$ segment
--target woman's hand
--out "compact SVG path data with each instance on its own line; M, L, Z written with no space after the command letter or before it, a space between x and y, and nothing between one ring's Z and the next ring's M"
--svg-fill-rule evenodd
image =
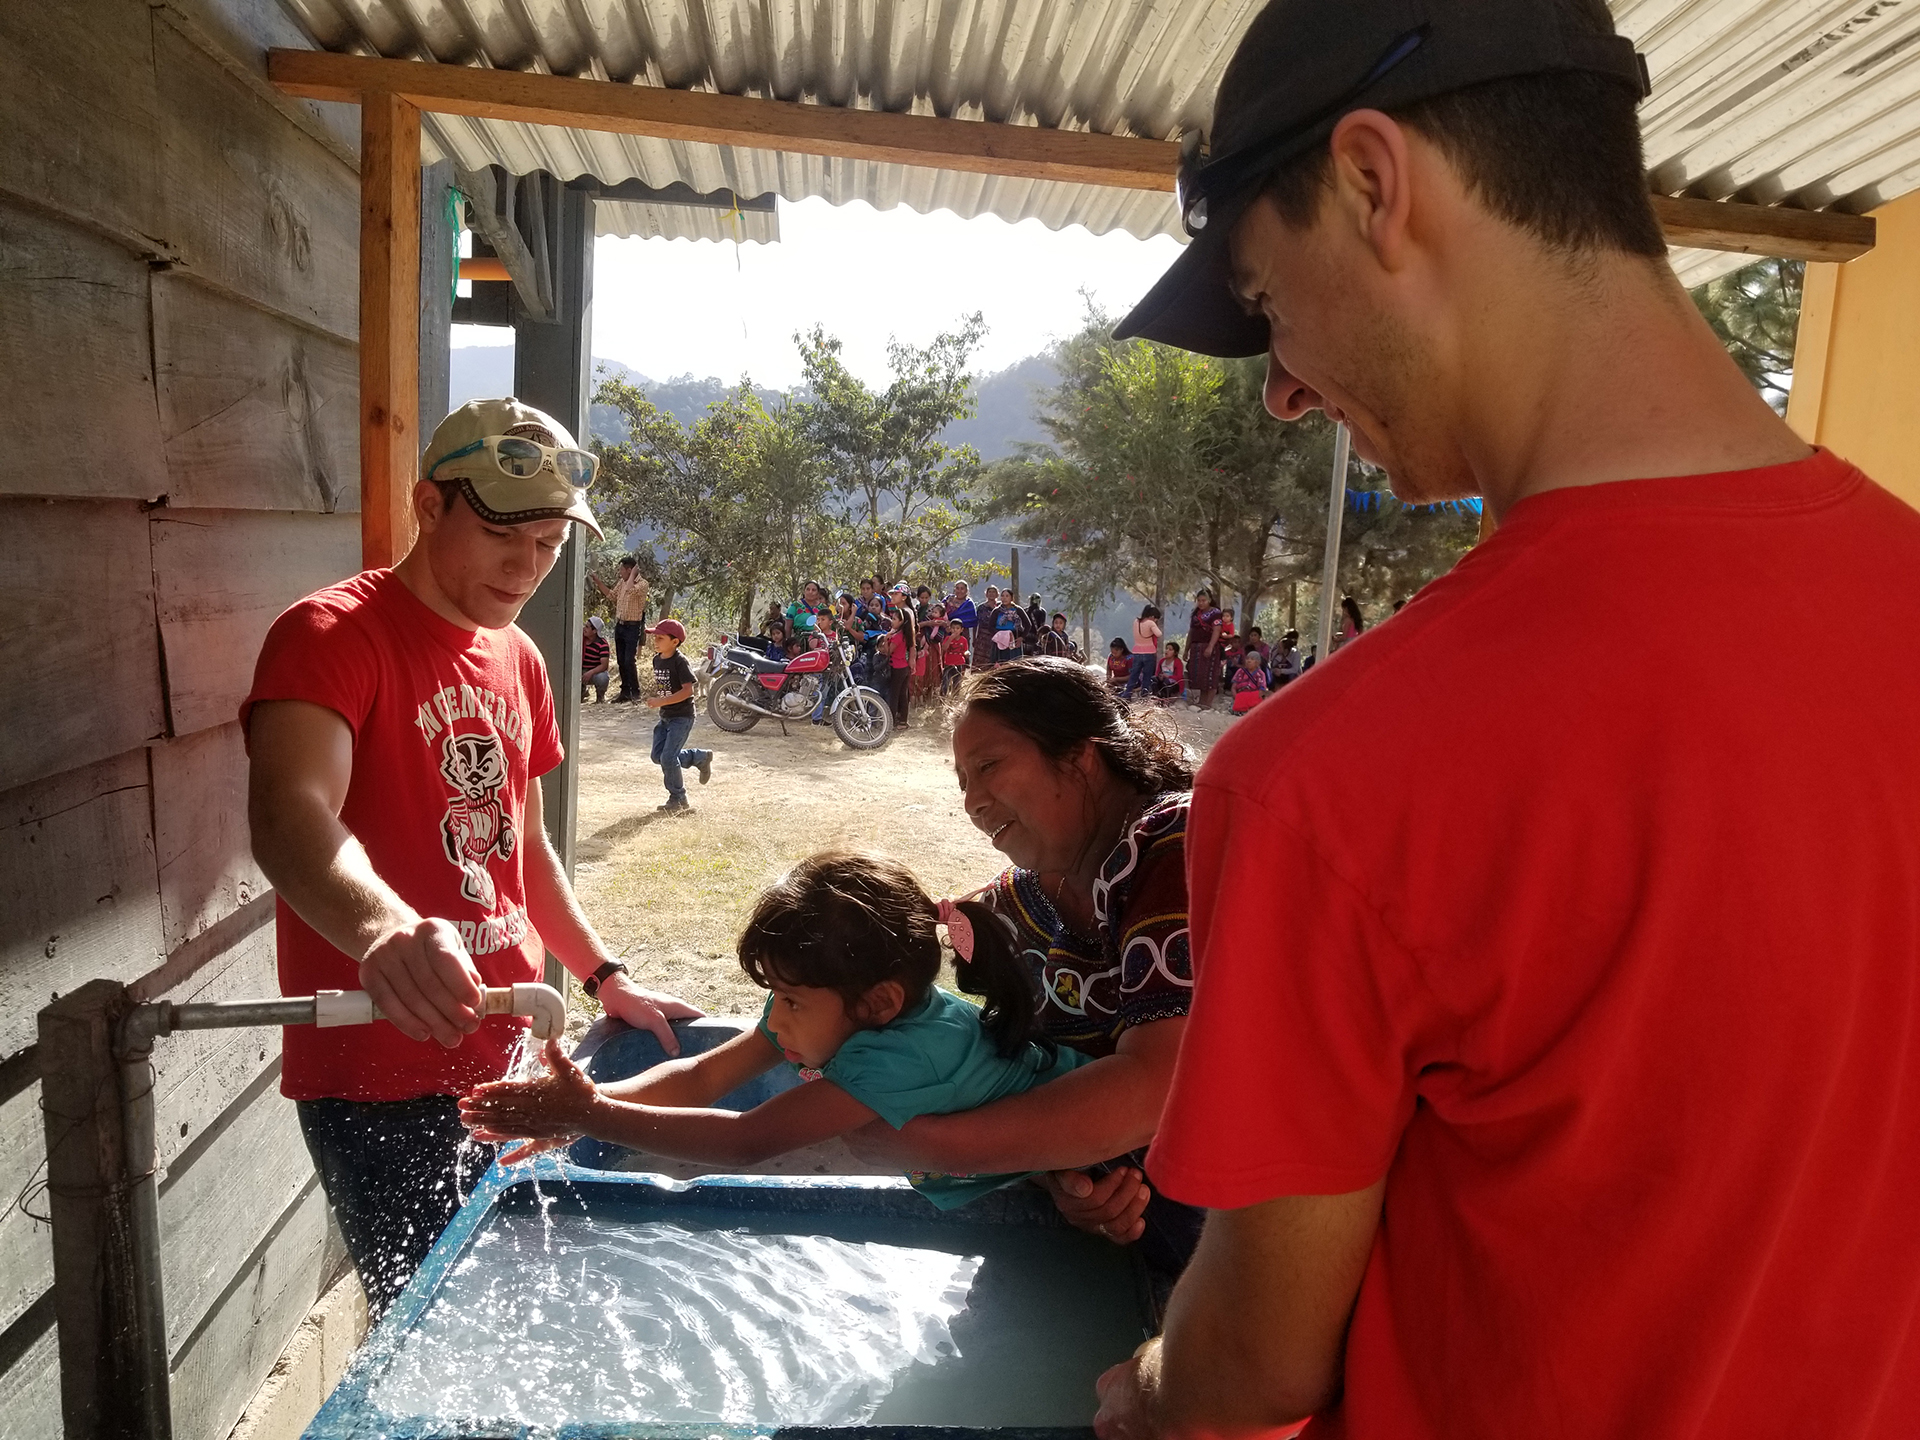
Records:
M1098 1178L1077 1170L1046 1171L1037 1178L1053 1199L1057 1209L1072 1225L1122 1246L1139 1240L1144 1232L1144 1212L1152 1193L1138 1169L1122 1167Z
M525 1139L548 1143L518 1148L503 1160L513 1164L541 1150L568 1143L585 1132L599 1103L599 1092L590 1077L571 1060L556 1037L547 1041L541 1054L548 1073L531 1080L503 1080L480 1085L459 1101L460 1118L477 1140L495 1142Z

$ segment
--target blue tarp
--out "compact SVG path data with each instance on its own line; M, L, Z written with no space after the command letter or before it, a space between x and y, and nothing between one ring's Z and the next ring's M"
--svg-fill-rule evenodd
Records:
M1445 511L1470 513L1477 516L1482 513L1482 500L1475 497L1453 501L1446 501L1428 505L1409 505L1404 508L1415 512ZM1358 513L1378 509L1383 498L1389 498L1390 492L1366 490L1349 490L1346 495L1349 506Z

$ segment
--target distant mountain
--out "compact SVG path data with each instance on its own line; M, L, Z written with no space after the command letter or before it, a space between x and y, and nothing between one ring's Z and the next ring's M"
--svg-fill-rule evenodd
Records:
M1034 416L1042 392L1059 384L1059 374L1049 354L1032 355L1012 366L978 380L975 385L976 415L948 427L944 437L949 444L972 444L984 460L993 461L1013 455L1017 443L1038 443L1047 439Z
M1048 355L1035 355L975 382L976 415L949 427L945 437L950 444L971 444L989 462L1011 455L1018 443L1042 441L1045 437L1033 415L1040 391L1058 383L1057 373ZM641 388L652 402L684 424L692 424L734 387L716 377L679 376L662 382L648 378L615 360L596 358L592 361L595 384L603 373L622 378ZM467 346L451 351L450 401L454 407L472 399L513 393L513 351L511 346ZM594 406L590 418L591 433L609 444L625 437L617 415L610 407ZM755 393L770 406L782 398L779 391L755 385Z

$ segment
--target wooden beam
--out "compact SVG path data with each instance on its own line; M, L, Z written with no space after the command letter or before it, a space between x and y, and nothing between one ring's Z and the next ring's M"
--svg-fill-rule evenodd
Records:
M314 51L275 49L269 52L269 78L284 92L306 98L352 103L378 95L392 96L426 111L680 140L928 167L963 172L1157 191L1173 190L1179 147L1168 142L1011 124L907 115L464 66L379 59Z
M269 76L286 93L312 99L353 103L378 99L432 112L985 174L1162 192L1173 190L1179 150L1172 142L990 122L916 116L510 71L275 48L269 52ZM1871 217L1654 195L1654 207L1671 245L1818 261L1848 261L1872 249L1876 225Z
M1877 224L1873 218L1832 211L1817 211L1654 195L1654 209L1670 245L1819 262L1843 262L1857 258L1874 248Z
M364 568L389 567L403 558L413 541L412 497L421 445L418 429L418 347L420 164L419 108L393 93L377 90L362 97L360 269L361 561Z

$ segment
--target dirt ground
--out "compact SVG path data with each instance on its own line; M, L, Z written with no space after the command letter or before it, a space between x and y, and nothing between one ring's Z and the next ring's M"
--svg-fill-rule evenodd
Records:
M741 973L732 946L756 894L801 856L830 846L870 846L906 860L934 896L970 889L991 879L1006 862L965 818L951 770L945 712L938 707L914 712L911 725L877 752L850 751L824 726L760 723L745 735L727 735L699 715L689 744L717 753L709 786L687 775L692 814L665 817L654 810L666 797L659 770L648 758L655 712L639 705L588 704L582 708L575 885L589 918L641 983L678 995L716 1015L757 1015L763 995ZM1225 716L1178 708L1163 712L1200 755L1231 723Z

